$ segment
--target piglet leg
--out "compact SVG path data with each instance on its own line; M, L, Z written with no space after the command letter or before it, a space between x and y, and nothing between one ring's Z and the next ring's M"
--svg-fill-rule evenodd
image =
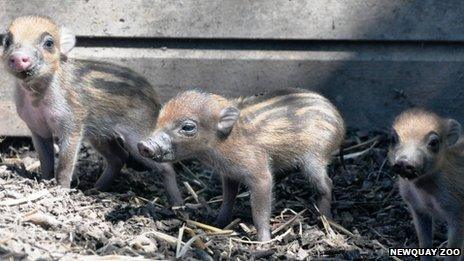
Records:
M232 220L232 216L234 203L236 196L238 192L239 186L240 183L227 177L226 178L223 174L222 179L223 201L222 200L221 208L215 223L218 227L223 227L229 224Z
M31 131L32 135L32 139L34 146L35 150L37 151L41 167L42 175L43 179L50 179L54 177L54 155L53 138L43 138L37 134Z
M58 184L65 188L69 188L71 183L72 178L75 167L75 165L83 136L82 130L75 130L71 132L63 134L60 140L60 150L58 160L58 164L56 178Z
M302 167L302 173L308 178L312 185L316 188L318 193L317 202L317 206L322 215L326 216L328 218L332 218L331 212L332 190L333 185L332 181L328 175L327 171L326 164L318 161L318 159L310 155L306 157L306 159Z
M163 181L165 189L169 197L169 198L171 205L175 206L179 206L183 205L183 200L180 192L179 189L176 176L176 173L172 165L172 163L158 163L160 164L156 164L163 176Z
M253 221L258 233L258 241L268 241L271 239L270 230L270 222L272 194L272 176L269 170L265 170L265 172L260 174L253 178L251 182L249 182L249 186L251 194L251 204Z
M461 257L453 256L455 257L446 257L445 260L464 260L463 252L464 248L463 243L464 245L464 222L460 221L458 217L454 220L448 222L448 241L447 248L456 248L461 249Z
M105 191L109 190L114 180L118 177L120 173L122 168L127 160L129 156L128 152L123 148L117 139L110 139L108 140L92 140L92 144L97 151L104 157L106 164L105 170L95 184L95 188L101 191Z

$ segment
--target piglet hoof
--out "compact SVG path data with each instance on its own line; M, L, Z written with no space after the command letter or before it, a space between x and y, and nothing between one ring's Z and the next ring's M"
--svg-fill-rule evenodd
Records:
M58 181L57 180L57 184L63 188L68 189L70 189L71 185L70 182Z
M100 194L100 191L94 188L89 188L91 189L86 190L82 193L84 193L84 195L88 196L92 195L96 195Z
M96 182L94 186L94 188L100 191L109 191L111 188L113 183L113 179L112 177L108 177L108 175L103 174Z
M66 178L60 178L60 176L59 176L54 180L56 180L56 184L64 188L65 188L69 189L71 186L71 180L70 180Z
M326 212L328 211L324 211L320 213L319 219L322 220L323 218L323 217L328 220L333 220L333 219L332 215L330 211Z
M258 234L258 241L262 242L266 242L271 240L271 236L270 231L259 231Z
M327 220L329 221L333 221L333 218L331 214L322 214L320 217L321 221L323 217Z
M174 208L180 208L184 206L184 202L182 198L180 197L176 197L175 200L173 196L170 200L169 198L169 204Z
M54 174L53 172L49 173L51 172L47 173L43 173L39 176L43 177L41 178L45 180L50 180L54 178Z
M318 206L319 211L321 216L323 215L324 216L328 219L332 219L332 215L331 210L330 203L327 203L323 204L321 202Z
M229 219L218 217L217 217L213 224L214 226L219 228L223 228L230 224L231 220Z
M109 191L111 187L111 183L105 182L103 182L97 181L94 186L94 189L100 191L104 192Z

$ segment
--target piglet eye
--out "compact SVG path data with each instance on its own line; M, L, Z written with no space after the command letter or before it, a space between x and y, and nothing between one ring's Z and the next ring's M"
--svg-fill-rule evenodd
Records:
M10 37L6 36L3 41L3 45L5 49L11 46L11 41Z
M45 40L44 45L45 48L50 49L54 46L54 42L53 39L49 38Z
M185 121L187 122L183 122L181 126L180 133L185 135L190 136L194 135L197 131L197 127L195 123L191 121Z
M435 153L437 153L439 150L440 142L438 134L432 133L429 138L429 140L427 146L429 150Z
M193 124L186 124L182 126L182 130L186 132L191 132L195 130L196 126Z

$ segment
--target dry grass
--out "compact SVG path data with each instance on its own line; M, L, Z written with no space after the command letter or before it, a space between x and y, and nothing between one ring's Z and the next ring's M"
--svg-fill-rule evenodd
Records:
M257 259L280 258L303 259L307 258L320 259L332 258L351 259L390 259L386 256L388 247L413 246L416 242L410 216L394 188L395 178L389 174L385 158L386 154L385 141L382 135L351 131L346 143L347 171L343 171L337 159L329 169L335 185L333 209L334 221L320 216L315 206L312 188L298 172L283 178L275 178L273 216L271 220L273 240L265 243L255 241L256 233L251 218L248 192L242 187L236 206L236 219L224 229L211 226L222 200L219 180L216 175L196 162L190 162L177 166L186 202L184 207L173 209L168 208L161 180L147 172L137 172L126 168L124 178L119 179L110 193L95 192L91 188L102 168L101 160L92 150L84 149L80 153L77 188L69 190L56 187L53 182L40 180L36 172L37 160L27 140L6 140L1 144L0 189L0 259L31 259L90 258L94 260L119 260L129 257L160 259L174 257L207 260L225 258ZM437 246L444 240L443 227L437 230Z

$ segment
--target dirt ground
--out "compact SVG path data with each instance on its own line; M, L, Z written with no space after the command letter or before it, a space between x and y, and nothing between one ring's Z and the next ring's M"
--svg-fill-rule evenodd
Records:
M396 178L390 174L386 156L387 140L384 134L350 130L347 138L345 154L347 171L343 169L337 158L330 167L330 174L334 182L333 221L321 220L315 207L313 190L305 178L297 172L275 180L272 225L273 243L263 245L253 241L256 237L251 218L248 192L243 186L235 208L236 221L224 229L209 227L219 209L221 198L220 184L217 174L194 161L176 165L179 183L186 201L185 207L178 209L169 208L160 178L147 171L137 171L126 168L110 192L93 191L92 187L103 167L102 159L92 150L84 147L81 151L72 190L55 187L54 182L39 179L37 158L28 139L4 139L0 144L0 260L73 259L155 259L175 258L208 260L227 259L241 260L260 259L390 259L387 252L389 247L414 247L417 243L410 216L394 185ZM445 239L444 227L439 225L435 231L435 243L438 247Z

